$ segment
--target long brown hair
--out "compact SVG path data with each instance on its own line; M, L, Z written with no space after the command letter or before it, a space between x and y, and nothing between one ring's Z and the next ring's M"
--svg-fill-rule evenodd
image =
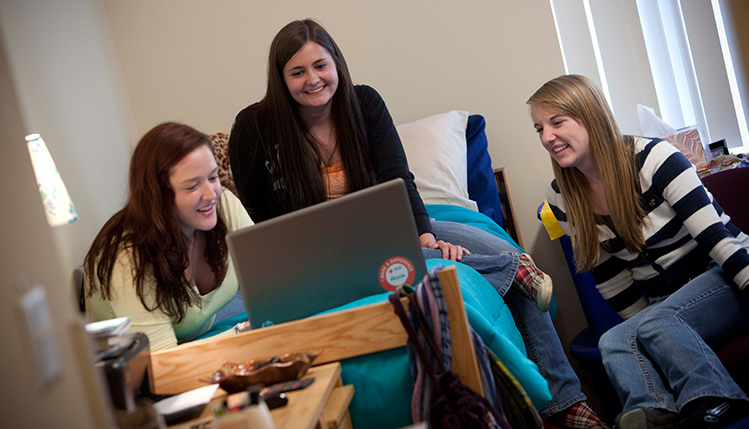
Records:
M325 201L326 195L320 167L322 160L314 139L299 116L297 102L292 98L283 76L283 69L287 62L309 41L319 44L331 55L337 69L339 83L332 100L332 110L331 114L339 151L347 180L353 192L373 185L374 181L364 120L344 56L331 36L320 24L311 19L290 22L278 32L270 46L267 91L264 98L257 106L259 120L266 128L269 141L263 143L267 159L278 159L281 167L272 171L274 182L281 180L285 188L285 203L291 211ZM274 145L278 145L278 154Z
M603 183L606 200L614 227L629 251L638 253L645 245L642 228L645 213L640 204L641 196L632 137L623 137L612 112L601 90L588 78L578 75L563 75L547 82L531 96L527 102L531 106L540 106L548 108L570 117L585 127L589 135L591 152L598 166ZM576 168L561 168L557 162L552 161L554 174L562 195L568 216L577 271L592 270L601 255L595 216L590 202L588 181L582 172Z
M113 298L110 282L112 271L122 252L127 252L132 261L133 277L137 294L144 307L150 311L158 309L180 322L184 317L188 306L200 304L200 299L189 286L189 282L184 273L189 264L188 243L180 228L176 212L175 195L169 181L173 167L195 150L206 145L213 151L212 143L208 136L186 125L171 122L158 125L145 134L138 143L131 159L129 174L129 197L125 207L108 220L96 237L85 258L84 265L87 281L88 297L97 290L95 279L99 282L101 296L104 300ZM228 268L228 253L226 241L227 228L218 208L217 225L212 229L204 232L206 243L204 258L215 275L214 288L222 283ZM153 276L156 286L154 307L150 308L144 298L151 293L146 287L149 276Z

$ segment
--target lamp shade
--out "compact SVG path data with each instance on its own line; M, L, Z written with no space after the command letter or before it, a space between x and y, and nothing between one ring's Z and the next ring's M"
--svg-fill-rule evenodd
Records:
M48 223L52 226L66 225L78 219L76 210L45 143L39 134L31 134L25 137L28 148Z

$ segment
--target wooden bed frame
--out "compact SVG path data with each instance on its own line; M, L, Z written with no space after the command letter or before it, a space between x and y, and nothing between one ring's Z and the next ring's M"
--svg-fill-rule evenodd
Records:
M242 362L256 358L267 358L291 352L304 352L322 348L322 354L314 361L317 365L404 346L407 341L407 334L389 302L385 302L248 331L235 335L219 336L186 344L151 354L154 388L156 394L177 394L206 385L198 379L204 378L217 369L225 362ZM452 266L442 269L438 274L447 304L452 343L453 372L457 373L465 385L483 395L480 375L456 269ZM409 301L403 297L404 305Z

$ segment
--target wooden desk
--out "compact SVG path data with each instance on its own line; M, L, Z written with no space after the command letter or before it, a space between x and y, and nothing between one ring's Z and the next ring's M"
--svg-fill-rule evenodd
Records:
M304 378L314 377L315 381L305 389L286 393L289 399L287 406L271 410L276 429L330 429L339 428L343 429L352 427L348 410L348 406L354 394L353 386L343 386L340 378L341 370L340 363L335 362L328 364L311 368ZM221 403L228 394L220 388L211 402L198 417L189 421L170 426L169 429L205 429L217 427L213 414L213 407Z
M218 336L151 353L154 387L155 394L178 394L204 385L198 380L222 365L224 361L242 362L254 357L280 356L285 353L310 351L322 348L324 352L314 361L320 364L330 363L349 358L405 346L408 336L389 301L373 304L240 333L236 335ZM456 267L450 266L440 271L439 276L447 305L453 352L453 370L466 386L483 395L482 383L459 283ZM352 389L348 394L336 388L329 398L320 401L325 405L323 416L331 416L335 414L332 404L353 395ZM400 300L407 306L408 299L404 297ZM336 378L333 384L337 386L339 382Z

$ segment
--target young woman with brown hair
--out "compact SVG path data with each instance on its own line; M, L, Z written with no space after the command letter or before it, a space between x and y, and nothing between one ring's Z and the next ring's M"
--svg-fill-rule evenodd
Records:
M238 284L229 256L225 238L228 232L252 225L250 218L238 199L230 192L222 192L210 137L186 125L175 123L164 123L147 132L138 143L131 159L129 178L129 197L125 207L107 221L95 239L85 259L84 265L86 281L86 311L92 322L126 316L132 319L131 331L146 332L151 351L167 348L198 337L210 328L216 313L237 294Z

